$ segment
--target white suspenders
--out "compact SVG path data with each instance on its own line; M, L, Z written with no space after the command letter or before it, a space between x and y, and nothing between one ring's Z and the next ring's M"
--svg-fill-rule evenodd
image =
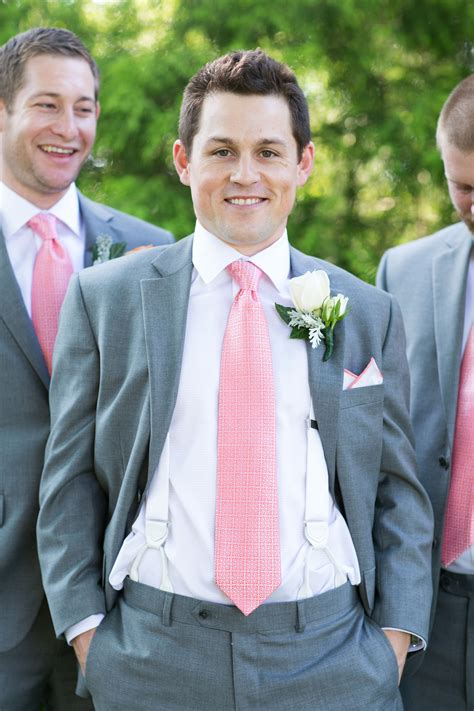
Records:
M298 600L313 596L310 581L312 567L320 553L324 554L334 570L334 588L347 581L347 576L341 569L328 548L329 530L329 501L327 496L322 496L318 484L318 478L315 474L317 465L324 456L320 440L312 430L316 425L314 419L307 419L307 458L304 533L309 545L306 555L303 582L298 592ZM164 474L153 480L153 486L149 486L146 492L146 512L153 512L153 518L145 517L145 542L140 548L131 567L130 576L132 580L139 582L139 568L145 552L149 549L159 550L162 564L162 577L159 589L169 592L173 592L168 572L168 563L164 548L168 536L169 522L169 474L170 438L168 433L162 453L162 465L159 472Z

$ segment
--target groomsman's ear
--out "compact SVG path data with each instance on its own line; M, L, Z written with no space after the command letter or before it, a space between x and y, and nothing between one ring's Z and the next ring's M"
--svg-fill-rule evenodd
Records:
M297 184L299 187L304 185L312 171L313 167L314 159L314 144L311 142L304 148L301 159L298 164Z
M189 172L189 164L188 160L184 146L180 140L176 140L173 147L173 154L174 164L181 182L183 184L188 186L190 185Z
M0 101L0 132L3 132L4 130L6 114L6 107L4 102L1 98Z

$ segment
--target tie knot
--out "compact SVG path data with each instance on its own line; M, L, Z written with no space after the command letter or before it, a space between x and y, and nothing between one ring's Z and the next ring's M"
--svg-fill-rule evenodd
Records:
M238 260L231 263L227 268L227 269L240 288L243 290L257 291L259 282L262 275L262 271L250 261Z
M57 239L57 235L56 224L57 220L54 215L47 213L39 213L28 221L28 226L43 240L50 240Z

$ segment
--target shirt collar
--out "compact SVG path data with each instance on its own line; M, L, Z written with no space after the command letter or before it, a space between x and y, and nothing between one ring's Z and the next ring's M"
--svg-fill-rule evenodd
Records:
M247 257L209 232L197 221L194 234L192 262L195 268L204 283L209 284L231 263L239 259L245 259L252 262L262 270L267 277L271 280L278 291L282 291L289 276L290 264L289 242L286 229L278 240L266 248L251 257Z
M25 226L27 222L41 210L0 181L0 223L5 239L12 237L18 230ZM62 198L48 210L42 212L48 212L54 215L73 232L76 236L80 237L80 217L78 197L74 182Z

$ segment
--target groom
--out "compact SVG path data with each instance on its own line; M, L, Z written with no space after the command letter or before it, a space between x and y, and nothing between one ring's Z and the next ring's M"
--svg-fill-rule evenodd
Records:
M394 300L337 268L289 247L286 226L297 192L311 174L314 152L305 97L290 69L258 50L228 54L206 65L190 80L184 95L174 159L181 182L190 187L197 220L195 234L170 247L151 250L74 277L64 305L52 380L52 425L42 486L38 534L43 576L57 634L64 634L76 650L96 709L175 709L181 711L244 709L402 709L397 685L408 649L425 646L431 597L430 560L432 525L429 502L417 480L407 412L408 387L402 323ZM305 309L327 306L312 315L315 330L301 329L313 342L290 338L290 329L274 306L292 307L291 290ZM334 351L328 360L319 318L338 303L343 308L346 296L351 311L334 328Z

